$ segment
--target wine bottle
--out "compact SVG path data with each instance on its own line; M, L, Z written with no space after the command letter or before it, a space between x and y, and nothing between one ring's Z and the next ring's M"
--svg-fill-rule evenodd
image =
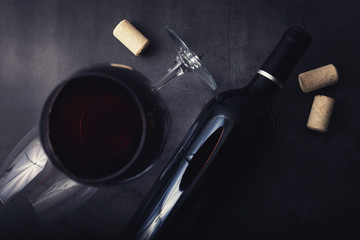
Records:
M231 196L234 180L240 177L251 164L261 159L270 140L275 128L274 118L271 110L271 106L278 92L282 87L286 79L310 44L312 39L310 35L299 27L293 26L286 31L277 45L249 84L244 88L222 92L208 102L186 135L174 157L158 179L125 231L123 237L127 239L207 239L212 238L207 233L212 227L211 223L225 198Z

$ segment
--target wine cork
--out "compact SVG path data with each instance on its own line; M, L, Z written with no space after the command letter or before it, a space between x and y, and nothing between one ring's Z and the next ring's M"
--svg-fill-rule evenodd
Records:
M149 44L150 43L148 39L135 28L130 22L126 20L122 20L115 28L113 32L113 35L123 44L136 56L138 56Z
M308 119L307 126L310 129L322 132L327 132L330 120L335 102L333 98L321 95L320 95L315 96L315 97L312 105L310 114Z
M301 88L304 93L306 93L335 84L338 82L338 74L337 70L333 64L329 64L300 74L299 73L298 80Z

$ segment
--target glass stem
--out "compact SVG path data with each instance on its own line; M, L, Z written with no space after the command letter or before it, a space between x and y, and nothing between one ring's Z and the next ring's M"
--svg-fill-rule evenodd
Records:
M157 91L161 89L164 86L172 79L185 73L184 72L183 64L177 56L174 66L170 68L164 76L154 85L152 89L153 91Z

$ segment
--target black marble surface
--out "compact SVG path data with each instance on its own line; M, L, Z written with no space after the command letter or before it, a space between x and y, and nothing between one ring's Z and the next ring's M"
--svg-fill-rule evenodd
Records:
M222 239L287 238L337 238L360 239L360 126L360 83L358 73L360 66L360 2L356 0L307 1L226 0L213 1L197 0L121 0L80 0L76 1L64 0L1 0L0 8L0 164L23 136L37 124L42 105L52 89L68 76L82 68L97 63L119 63L129 65L146 75L154 84L172 64L175 54L173 47L164 30L165 25L174 29L194 51L198 53L219 85L217 92L245 86L268 55L288 26L297 25L308 31L313 37L313 43L293 72L274 104L274 110L278 125L276 134L264 161L258 164L238 187L238 197L224 205L224 216L233 220L227 222L219 221L219 235ZM101 188L94 197L79 208L57 213L56 220L40 224L32 221L32 211L24 206L11 205L11 210L1 209L0 239L22 239L26 236L31 236L35 239L118 239L126 225L156 178L169 161L177 146L204 104L216 94L201 81L189 73L170 83L161 92L168 105L172 121L168 140L163 153L152 170L136 181L119 186ZM297 81L298 73L332 63L338 68L341 81L336 85L307 94L302 93ZM308 130L306 123L315 94L322 94L335 98L336 102L328 133L324 134ZM129 19L152 43L143 55L136 57L112 36L112 31L122 19Z

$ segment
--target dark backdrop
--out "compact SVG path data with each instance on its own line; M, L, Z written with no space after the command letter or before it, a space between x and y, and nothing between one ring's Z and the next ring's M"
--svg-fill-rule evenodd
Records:
M297 25L307 30L313 37L313 43L293 72L273 106L278 126L276 136L264 161L256 166L243 183L239 184L237 199L228 203L224 215L234 218L227 225L237 229L237 236L223 232L225 238L288 237L334 237L359 238L360 188L360 100L359 96L360 42L360 2L356 0L307 1L227 0L212 1L198 0L117 0L76 0L31 0L1 0L0 8L0 163L5 158L20 139L37 123L42 106L49 92L66 77L83 67L101 62L126 64L144 73L154 84L173 63L175 52L164 30L164 25L174 29L201 58L218 83L218 92L246 85L277 42L286 28L292 25ZM75 239L86 236L99 239L117 239L156 178L169 161L176 147L205 103L216 94L192 74L187 74L166 86L161 92L168 105L172 121L167 145L154 168L140 179L127 184L100 189L92 199L79 208L66 212L59 212L56 220L43 224L34 223L22 206L13 206L12 214L0 212L5 220L0 226L0 239L23 236L52 237ZM339 84L308 94L303 94L297 82L297 74L329 63L333 63L338 68L340 79ZM306 129L306 122L315 94L323 94L335 98L336 102L328 133L324 134ZM143 55L136 57L112 36L113 29L123 19L128 19L151 40L151 44Z

